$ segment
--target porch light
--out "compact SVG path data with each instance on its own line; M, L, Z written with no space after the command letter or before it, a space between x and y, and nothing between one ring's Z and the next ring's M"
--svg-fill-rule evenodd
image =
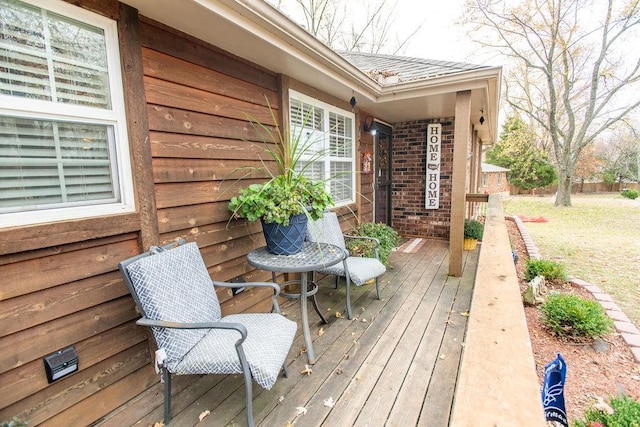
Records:
M375 136L379 128L378 123L373 120L375 119L371 116L369 116L365 118L363 125L363 131L365 132L369 132L373 135Z
M479 110L481 111L481 115L479 119L480 126L481 124L482 126L485 120L484 116L483 115L483 109Z

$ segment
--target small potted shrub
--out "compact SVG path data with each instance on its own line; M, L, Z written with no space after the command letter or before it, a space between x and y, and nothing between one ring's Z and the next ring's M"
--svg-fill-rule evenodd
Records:
M266 136L264 143L266 153L276 163L276 172L264 167L270 177L266 182L240 189L238 195L231 199L228 206L232 213L232 218L245 218L251 221L261 220L268 250L274 254L289 255L299 252L303 243L308 219L316 220L322 217L325 210L333 204L332 198L326 191L323 181L312 181L304 175L307 166L312 164L314 159L321 156L323 152L315 152L311 159L301 160L306 150L312 149L316 141L303 137L302 133L287 138L280 129L274 111L269 107L273 122L277 124L273 129L250 117L251 124L260 133Z
M476 220L465 219L464 226L464 241L463 245L464 250L475 250L478 240L481 240L482 238L484 227L482 223Z

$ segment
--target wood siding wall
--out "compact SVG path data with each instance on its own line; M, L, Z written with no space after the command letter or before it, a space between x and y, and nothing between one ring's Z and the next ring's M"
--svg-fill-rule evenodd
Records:
M248 280L270 280L270 274L252 269L246 262L246 253L264 244L260 225L242 220L229 221L228 201L240 187L264 179L264 174L253 173L236 183L239 167L262 165L257 159L262 151L259 135L247 118L247 114L268 125L274 125L268 105L280 116L283 96L290 86L348 110L348 103L326 97L276 74L225 53L205 43L138 16L137 11L116 1L68 0L73 3L118 21L128 127L136 195L137 213L0 230L0 334L0 422L17 416L33 425L84 426L102 421L110 425L131 425L162 404L162 390L152 365L147 331L135 325L138 313L117 269L117 263L154 245L182 238L197 242L213 279L226 280L241 276ZM79 355L79 371L52 384L47 384L42 357L72 344ZM234 297L226 290L219 292L224 314L245 311L266 311L271 307L268 291L246 291ZM351 212L358 212L359 205L340 209L345 229L357 223ZM175 392L199 378L181 377L173 383Z

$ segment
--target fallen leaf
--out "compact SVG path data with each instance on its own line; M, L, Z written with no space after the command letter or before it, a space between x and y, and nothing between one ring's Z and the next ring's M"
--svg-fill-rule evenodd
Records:
M200 412L199 418L199 422L202 422L202 420L211 414L209 410L206 410L201 413Z
M307 364L305 364L305 369L301 371L301 374L304 374L311 375L313 371L312 370L311 366Z
M339 368L337 369L336 369L335 373L338 375L342 375L344 373L343 369Z
M283 402L285 398L284 396L280 396L278 400L279 403Z
M349 360L350 356L349 354L345 354L344 358L345 360Z
M307 409L305 407L299 406L300 407L296 407L296 413L298 416L303 415L305 415L307 413Z
M294 427L292 423L289 421L286 422L288 423L284 426L287 427Z
M440 355L439 359L440 358L441 359L445 359L446 356L444 354Z
M330 307L328 309L327 307L327 312L329 312L333 309Z
M358 381L361 380L361 376L360 375L356 375L355 379Z
M367 320L364 318L362 318L361 321L363 323L367 323Z
M318 336L322 336L325 332L324 328L321 327L318 332Z
M466 311L459 314L462 316L469 317L470 315L469 311Z
M614 411L612 407L605 402L604 401L602 397L598 397L598 401L597 403L593 405L593 408L604 412L610 415L614 415Z
M340 312L336 311L335 313L335 317L338 318L342 318L342 314Z
M306 349L306 347L302 347L301 346L299 355L301 355L307 352Z
M329 398L324 400L324 406L331 408L333 408L335 405L335 401L331 398L333 397L329 397Z

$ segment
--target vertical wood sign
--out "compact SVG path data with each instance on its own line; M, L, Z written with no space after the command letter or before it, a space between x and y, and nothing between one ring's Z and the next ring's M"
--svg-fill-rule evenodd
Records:
M426 154L426 184L425 209L439 209L440 168L441 158L441 124L430 124L427 128L426 143L427 147Z

